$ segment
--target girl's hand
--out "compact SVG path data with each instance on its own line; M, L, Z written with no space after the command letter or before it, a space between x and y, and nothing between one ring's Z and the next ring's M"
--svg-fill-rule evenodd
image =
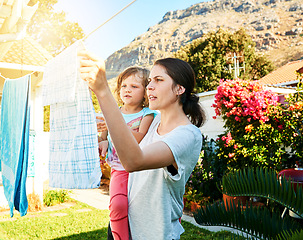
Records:
M108 87L106 76L105 66L105 62L101 59L97 58L87 51L80 51L79 50L78 55L80 58L80 66L79 70L80 72L80 76L83 80L87 82L91 90L95 92L96 94L100 92Z
M108 150L108 141L106 140L99 142L99 155L103 158L101 159L105 158L107 150Z
M97 119L103 120L99 122L97 122L97 131L100 132L104 132L108 130L107 127L106 123L103 117L97 117Z

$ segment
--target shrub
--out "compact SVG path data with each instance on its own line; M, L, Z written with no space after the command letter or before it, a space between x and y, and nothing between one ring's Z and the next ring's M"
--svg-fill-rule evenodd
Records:
M235 80L221 80L218 92L215 97L215 104L213 104L217 116L221 116L225 122L225 126L226 130L224 134L220 135L216 142L218 147L216 151L219 159L226 162L226 167L228 171L232 171L248 167L268 167L279 171L286 167L294 166L294 158L291 157L292 153L287 152L287 147L292 147L292 152L300 157L300 151L302 144L302 136L295 141L294 136L300 135L293 130L302 127L302 115L293 112L295 111L302 111L301 105L297 102L293 101L294 97L290 97L291 100L288 105L281 105L276 94L270 91L264 90L262 86L255 82L237 79ZM293 118L300 115L301 119L297 120ZM299 146L295 150L294 146Z
M209 142L206 137L203 137L203 144L201 153L198 161L186 185L185 190L185 194L184 196L187 201L192 201L197 203L201 205L211 202L220 198L221 194L216 184L220 181L222 176L218 176L221 168L217 161L214 150L214 141L212 138ZM184 207L188 207L186 202Z
M29 212L40 211L42 210L42 204L40 200L39 195L34 193L31 193L27 195L28 201L28 210Z
M302 162L303 156L303 134L302 136L303 128L303 74L298 74L298 82L296 94L292 94L287 97L286 100L288 103L284 112L284 123L285 135L289 136L290 145L292 152L296 158L296 160L301 160Z
M49 190L44 193L43 200L44 205L48 206L52 206L57 204L65 202L69 200L70 200L70 195L69 197L70 191L66 190Z

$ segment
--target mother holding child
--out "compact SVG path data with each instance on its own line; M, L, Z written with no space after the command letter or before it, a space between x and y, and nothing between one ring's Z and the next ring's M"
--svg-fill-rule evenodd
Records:
M195 78L193 70L188 63L176 58L168 58L157 60L152 67L149 78L149 82L146 88L150 110L159 110L160 114L155 117L146 134L139 145L126 123L107 83L104 61L97 58L87 51L82 51L77 54L81 57L80 64L80 73L83 80L87 82L91 90L96 94L112 140L120 160L125 170L130 173L128 181L128 215L131 239L135 240L162 239L174 240L179 239L184 230L179 220L183 212L183 197L185 190L185 185L198 160L202 145L202 135L199 128L204 121L204 113L199 104L199 98L194 94Z

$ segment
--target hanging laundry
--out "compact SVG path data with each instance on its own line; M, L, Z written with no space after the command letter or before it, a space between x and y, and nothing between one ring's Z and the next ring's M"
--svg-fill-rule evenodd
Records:
M50 187L73 189L95 188L99 186L102 175L99 160L96 120L90 92L88 86L80 77L78 70L79 61L77 57L77 51L84 48L83 42L78 41L57 56L46 64L43 80L43 105L50 105L50 145L49 168L49 183Z
M28 203L26 193L26 183L28 159L29 133L30 111L29 107L30 95L30 75L28 75L18 79L6 79L4 85L1 105L0 150L0 154L2 165L2 174L4 193L9 205L11 218L12 217L14 208L19 211L21 216L27 215Z

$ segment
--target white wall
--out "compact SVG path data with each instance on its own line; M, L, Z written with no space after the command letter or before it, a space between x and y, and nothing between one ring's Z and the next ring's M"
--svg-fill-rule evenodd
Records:
M202 133L206 136L207 136L209 141L212 137L215 141L219 134L220 134L224 132L224 123L221 117L217 117L216 119L213 119L213 116L215 116L215 112L213 107L211 107L214 102L216 91L209 91L211 92L207 92L198 94L200 100L199 100L201 105L205 111L206 117L206 121L204 125L200 128Z

